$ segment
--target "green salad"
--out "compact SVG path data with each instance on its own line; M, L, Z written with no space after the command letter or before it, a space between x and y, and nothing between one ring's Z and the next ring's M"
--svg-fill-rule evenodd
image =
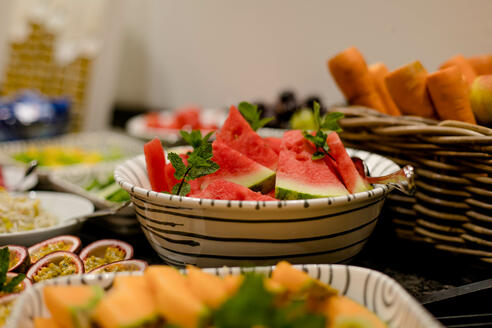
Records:
M94 178L84 189L100 197L112 202L122 202L130 200L128 193L124 190L116 183L112 174L105 179Z

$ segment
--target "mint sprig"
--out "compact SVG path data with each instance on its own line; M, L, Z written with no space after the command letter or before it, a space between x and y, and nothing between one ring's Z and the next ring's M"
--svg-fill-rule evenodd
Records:
M203 137L199 130L194 130L190 133L184 131L180 131L181 135L186 142L193 147L193 151L188 156L187 161L187 165L185 165L182 159L178 154L171 152L168 153L168 158L175 170L174 177L181 182L173 186L171 193L177 195L186 196L191 191L191 187L188 181L192 180L214 173L219 169L219 165L211 160L213 155L212 148L212 144L208 141L214 132L209 133Z
M12 293L17 285L18 286L25 278L25 275L20 273L9 281L7 281L7 274L10 262L10 251L7 247L3 247L5 248L0 249L0 292L7 293Z
M335 160L329 153L330 149L326 142L327 137L328 135L325 131L341 132L342 130L338 123L338 120L344 117L344 114L339 112L331 112L327 114L321 119L320 112L320 107L319 103L315 102L313 104L314 121L316 129L316 134L314 135L307 131L303 131L304 137L315 145L316 149L312 156L312 160L318 160L328 156L335 161Z
M265 118L261 119L261 110L258 110L258 106L251 104L247 102L241 102L238 107L238 109L242 115L246 120L254 131L256 131L273 120L273 117Z

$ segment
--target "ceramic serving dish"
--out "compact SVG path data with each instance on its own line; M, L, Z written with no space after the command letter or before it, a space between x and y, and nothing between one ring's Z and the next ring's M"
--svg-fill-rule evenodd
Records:
M268 265L276 263L279 259L286 259L294 263L338 263L348 261L360 251L374 229L386 196L392 190L391 186L379 185L369 191L338 197L305 200L271 201L267 202L214 200L175 196L151 191L146 169L145 159L142 155L125 162L115 169L115 180L130 193L140 225L150 243L162 259L174 265L192 264L202 267L245 265L255 264ZM378 155L363 151L349 150L350 155L359 157L364 160L373 176L382 176L396 171L400 168L393 162Z
M26 151L31 148L43 148L47 146L74 147L87 151L94 151L106 158L102 161L91 164L77 164L58 166L39 166L36 171L41 182L46 182L49 173L61 168L70 167L78 168L89 166L96 166L108 162L129 158L141 153L143 145L141 141L119 133L111 132L85 132L81 133L75 133L53 138L5 142L0 145L0 165L9 165L25 167L26 163L14 159L15 155Z
M443 326L438 322L394 280L383 274L369 269L351 266L339 265L303 265L297 267L304 270L313 277L332 286L348 297L365 306L388 324L388 328L435 328ZM6 328L33 328L33 317L50 316L43 302L42 293L43 287L47 285L69 285L80 284L99 285L106 289L110 288L116 273L111 273L102 275L91 275L67 276L41 282L24 292L18 300L6 324ZM237 274L243 271L254 271L270 275L273 267L258 267L242 269L223 267L213 269L205 269L210 272L222 276L231 273Z
M29 198L39 199L43 208L55 216L58 220L58 224L49 227L20 232L0 233L0 245L12 244L17 245L30 246L36 243L58 235L70 234L74 232L78 229L80 224L71 218L91 214L94 210L94 205L88 200L76 195L65 193L41 191L32 191L26 194ZM23 195L25 194L13 194L16 195Z

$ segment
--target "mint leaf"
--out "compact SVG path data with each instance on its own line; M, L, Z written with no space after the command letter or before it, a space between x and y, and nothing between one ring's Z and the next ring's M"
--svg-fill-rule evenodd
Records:
M0 250L0 290L1 290L6 280L6 276L8 271L10 260L10 252L8 248L9 247L5 247L1 249Z
M175 170L174 178L181 181L174 186L171 191L172 194L181 195L185 196L191 191L191 187L188 182L189 181L205 176L215 172L219 169L219 165L212 161L213 153L213 149L211 143L208 141L214 132L209 133L203 137L199 130L194 130L189 133L185 131L180 131L181 134L184 140L193 147L193 152L188 152L187 165L185 165L182 159L177 154L169 153L168 157Z
M178 180L182 179L184 176L186 171L186 167L182 159L178 154L171 152L169 153L168 154L168 158L172 165L175 169L174 177Z
M338 123L338 120L342 119L344 116L344 114L339 112L331 112L327 114L326 114L321 125L321 129L328 130L336 132L341 132L342 130Z
M25 275L21 273L20 273L12 279L6 284L2 287L2 291L6 293L11 293L14 291L15 287L19 285L25 278Z
M247 102L241 102L238 107L238 109L242 115L246 120L254 131L255 131L262 127L271 121L274 117L260 119L261 115L261 112L256 105L253 105Z

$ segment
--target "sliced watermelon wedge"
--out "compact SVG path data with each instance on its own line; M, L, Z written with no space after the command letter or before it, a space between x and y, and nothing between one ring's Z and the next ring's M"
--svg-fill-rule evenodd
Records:
M217 140L228 145L231 148L242 153L253 160L272 170L276 169L278 160L278 156L272 148L254 131L236 108L235 106L231 106L229 114L221 129L217 135Z
M280 152L282 142L282 138L272 137L266 137L262 139L272 148L272 150L277 154L281 153Z
M328 133L327 144L329 147L329 152L336 162L336 168L345 186L350 193L354 193L366 191L372 189L371 185L360 175L355 166L354 163L348 154L341 140L336 132Z
M245 155L231 148L222 142L215 140L212 145L213 147L213 155L212 160L220 166L219 170L212 174L201 178L202 182L202 189L207 187L213 180L222 179L233 182L256 191L260 191L266 193L273 189L275 181L275 172L251 159Z
M347 190L330 167L324 160L312 160L312 155L316 149L306 140L300 130L291 130L284 134L278 165L275 192L275 198L280 199L306 199L345 195L349 194Z
M194 194L193 197L212 199L223 200L242 200L265 201L275 201L276 199L258 192L255 192L241 185L228 181L221 179L217 179L209 184L201 193Z
M169 191L165 176L165 170L166 162L163 148L159 139L155 138L144 145L144 151L148 175L152 190L158 192Z

